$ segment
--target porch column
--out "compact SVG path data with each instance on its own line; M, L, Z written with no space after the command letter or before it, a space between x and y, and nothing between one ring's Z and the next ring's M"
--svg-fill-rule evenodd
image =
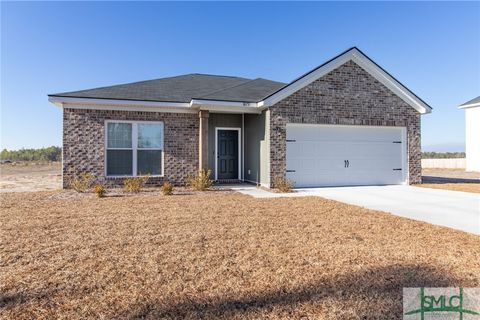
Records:
M200 110L199 113L199 170L205 169L206 171L208 168L208 126L209 110Z

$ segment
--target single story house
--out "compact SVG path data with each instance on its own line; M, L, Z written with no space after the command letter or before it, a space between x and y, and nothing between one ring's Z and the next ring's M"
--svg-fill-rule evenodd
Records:
M466 171L475 171L480 172L480 96L479 96L459 106L460 108L465 110L466 136Z
M102 181L121 184L125 177L151 174L150 183L157 184L167 180L178 185L185 184L189 176L194 175L202 168L213 170L212 178L218 181L247 181L274 188L276 178L292 179L297 187L395 184L412 184L421 182L421 115L431 112L431 107L358 49L353 47L287 84L260 78L254 79L226 76L193 74L49 95L49 100L63 109L63 169L64 187L68 178L81 172L90 172Z

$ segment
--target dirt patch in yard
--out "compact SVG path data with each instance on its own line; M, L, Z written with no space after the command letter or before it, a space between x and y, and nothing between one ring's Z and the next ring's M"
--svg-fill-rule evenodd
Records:
M422 169L422 178L423 182L428 183L480 183L480 172L474 172L466 171L462 169L438 169L428 168L426 169Z
M266 318L273 319L300 318L330 319L373 318L400 318L402 310L402 288L424 286L455 286L471 287L480 286L480 237L465 233L316 197L304 198L254 199L244 195L220 192L174 196L146 195L97 199L89 195L63 199L58 192L14 193L1 194L2 228L0 245L1 261L0 289L1 295L0 305L2 317L11 319L52 318L84 319L89 318L225 318L232 319Z
M480 173L476 172L468 172L462 169L422 169L422 179L423 183L415 186L421 187L457 191L476 193L480 193Z
M61 167L61 163L56 162L44 163L38 163L26 162L24 163L16 163L0 164L0 193L11 192L22 192L41 191L61 189L61 182L62 178Z

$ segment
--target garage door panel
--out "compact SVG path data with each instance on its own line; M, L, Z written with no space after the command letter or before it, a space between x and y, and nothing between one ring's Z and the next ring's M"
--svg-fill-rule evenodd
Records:
M401 131L392 130L392 127L350 126L308 125L290 125L288 129L288 139L311 141L359 141L366 140L368 141L389 142L396 139L401 141ZM375 130L370 130L371 128L375 128Z
M307 187L345 185L392 184L403 183L405 178L404 172L405 168L403 153L405 147L401 128L387 127L374 127L311 125L293 125L287 124L287 139L292 142L287 142L287 170L293 171L287 173L287 178L291 179L296 182L296 187ZM348 159L348 166L344 161Z
M342 177L338 176L334 178L332 178L331 174L327 173L324 175L315 175L315 176L304 174L297 175L291 173L287 173L287 178L294 181L295 185L299 187L315 187L325 185L325 186L332 185L338 183L348 183L349 179L348 177Z
M287 154L289 154L291 159L293 159L297 157L302 157L302 153L303 149L302 150L302 145L300 144L295 143L287 142L286 146L286 150Z
M345 167L345 163L344 159L338 158L331 158L326 157L322 158L319 158L315 159L316 167L315 169L318 171L324 171L329 172L332 170L337 170L342 169ZM315 174L315 172L311 172L310 174Z
M287 142L287 153L290 153L292 157L298 157L313 156L315 157L332 155L336 157L343 156L348 154L345 143L332 142L324 141L307 141L297 140L296 142Z
M380 176L393 175L395 171L403 171L401 170L393 170L396 169L402 169L401 166L396 166L388 164L383 163L364 160L349 160L349 167L345 169L349 172L346 174L354 174L358 172L366 172L371 175Z
M349 185L364 185L369 184L373 185L392 184L398 184L402 183L402 174L400 173L381 172L381 169L377 175L373 175L368 171L361 172L356 172L349 175Z
M350 143L346 142L344 147L347 148L350 156L357 154L361 154L367 156L373 157L380 156L385 156L392 155L396 157L401 151L401 144L393 143L392 142L388 143L382 142L383 143L375 142L354 142Z
M332 170L338 170L344 168L345 164L344 160L340 159L316 158L307 158L305 159L298 159L292 160L290 167L294 167L296 172L302 172L306 174L311 175L319 174L324 170L327 174Z
M299 145L301 145L302 153L304 155L308 157L309 156L314 157L317 155L317 151L318 151L315 147L315 146L310 145L307 143L301 143L300 141Z

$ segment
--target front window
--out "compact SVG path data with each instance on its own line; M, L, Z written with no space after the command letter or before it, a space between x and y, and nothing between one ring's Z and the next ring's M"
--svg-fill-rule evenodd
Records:
M163 139L163 122L107 122L106 164L107 168L107 176L121 176L152 175L162 175Z

